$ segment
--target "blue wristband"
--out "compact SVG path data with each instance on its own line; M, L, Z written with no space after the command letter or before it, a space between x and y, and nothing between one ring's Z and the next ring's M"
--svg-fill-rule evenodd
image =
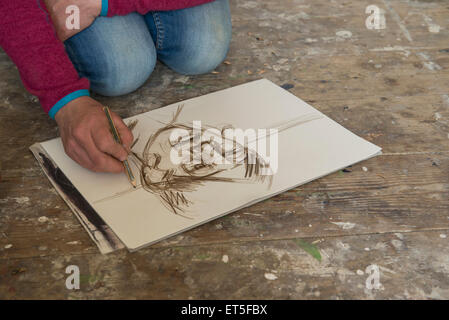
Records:
M108 12L108 0L102 0L102 4L100 16L107 16Z
M61 99L52 107L48 113L53 120L55 116L58 111L68 103L75 99L80 97L83 96L90 96L89 90L85 89L81 89L83 90L78 90L71 93L67 95Z

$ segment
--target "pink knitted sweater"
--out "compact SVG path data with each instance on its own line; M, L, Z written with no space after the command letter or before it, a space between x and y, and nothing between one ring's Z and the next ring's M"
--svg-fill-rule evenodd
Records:
M57 110L70 101L80 96L89 95L89 79L79 77L77 72L66 53L63 44L57 37L52 24L42 0L0 0L0 45L17 66L24 85L29 92L38 97L43 109L53 117ZM117 15L125 15L135 11L144 14L150 11L172 10L190 7L206 3L212 0L103 0L102 15L112 16Z

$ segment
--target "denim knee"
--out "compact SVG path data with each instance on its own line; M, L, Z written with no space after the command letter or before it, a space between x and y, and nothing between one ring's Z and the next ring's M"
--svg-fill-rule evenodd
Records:
M118 96L130 93L136 90L145 83L153 71L156 63L156 52L154 46L142 44L137 47L125 51L127 52L116 53L114 59L107 59L103 67L98 69L100 73L93 79L91 79L91 87L92 91L105 96Z
M156 49L143 17L135 12L125 16L103 17L98 17L91 26L65 41L66 50L80 76L87 77L90 81L92 91L108 96L115 96L125 94L133 91L140 87L148 78L153 71L156 61Z
M212 33L206 32L200 41L196 43L184 44L186 45L180 49L184 54L183 58L177 60L176 62L168 66L170 67L179 73L187 75L196 75L208 73L214 70L218 65L222 63L228 53L230 40L230 30L225 30L223 26Z
M170 63L169 66L170 67L179 73L189 75L196 75L208 73L214 70L225 58L228 52L231 38L231 28L226 25L217 25L215 28L207 30L203 30L202 34L197 37L197 41L185 42L183 44L179 49L179 57Z
M229 49L232 33L231 17L228 0L217 0L198 6L170 12L156 12L146 16L146 20L150 28L153 37L157 43L157 50L159 59L169 67L179 73L189 75L196 75L210 72L216 68L225 58Z

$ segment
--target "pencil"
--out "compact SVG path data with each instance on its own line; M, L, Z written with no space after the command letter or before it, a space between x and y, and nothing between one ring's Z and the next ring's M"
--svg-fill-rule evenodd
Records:
M106 106L104 106L103 109L104 110L108 120L111 132L115 141L120 144L122 144L122 142L119 134L115 126L111 116L109 108ZM130 182L135 189L137 186L136 181L129 164L127 160L122 161L126 173Z

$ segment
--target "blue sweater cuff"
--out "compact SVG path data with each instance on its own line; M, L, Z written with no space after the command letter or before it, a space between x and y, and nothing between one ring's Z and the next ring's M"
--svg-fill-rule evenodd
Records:
M58 111L68 103L75 99L80 97L83 96L90 96L89 90L85 89L81 89L83 90L78 90L71 93L67 95L58 101L50 110L48 114L53 119Z
M102 0L102 4L100 16L107 16L108 12L108 0Z

